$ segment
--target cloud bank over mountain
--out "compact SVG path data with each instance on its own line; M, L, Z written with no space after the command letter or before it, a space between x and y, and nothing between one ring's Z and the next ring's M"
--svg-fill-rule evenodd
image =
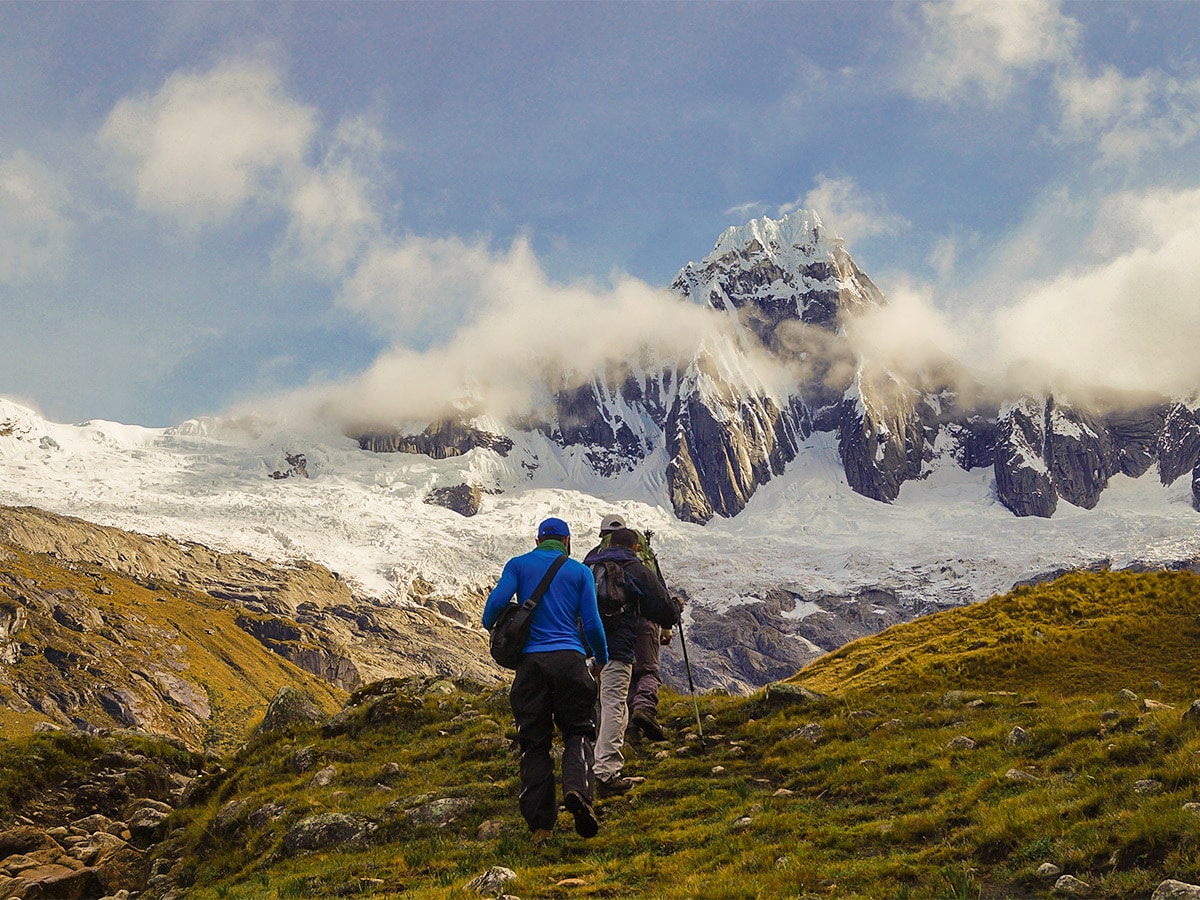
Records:
M92 20L24 5L5 8L0 69L0 278L6 326L0 337L0 390L41 401L52 414L169 421L286 395L388 418L428 416L467 385L500 412L534 405L545 386L611 360L691 352L722 334L716 319L684 307L662 289L683 265L706 254L722 229L761 214L813 208L891 299L890 309L849 329L860 348L898 368L921 369L949 352L984 380L1029 390L1195 391L1193 284L1200 90L1181 41L1200 21L1194 5L953 2L885 5L848 38L842 7L771 10L753 5L625 9L628 19L605 18L589 5L500 20L484 5L457 19L433 6L360 7L329 29L328 11L203 7L155 10L132 44L127 10L107 7ZM773 61L747 78L742 61L748 45Z

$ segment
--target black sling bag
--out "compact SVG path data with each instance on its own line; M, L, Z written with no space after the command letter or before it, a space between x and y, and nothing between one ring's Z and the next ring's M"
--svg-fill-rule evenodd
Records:
M556 573L567 559L566 554L561 554L550 566L531 596L523 603L510 602L500 613L490 632L490 652L493 659L503 667L515 670L523 657L524 649L529 637L532 613L543 597Z

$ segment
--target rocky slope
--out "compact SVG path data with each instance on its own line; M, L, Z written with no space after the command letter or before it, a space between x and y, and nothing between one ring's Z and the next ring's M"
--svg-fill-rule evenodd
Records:
M439 459L481 447L507 454L521 429L539 430L566 451L579 451L597 474L608 477L636 469L661 448L667 496L680 520L705 524L715 516L736 517L758 488L780 474L812 431L835 432L847 483L858 493L889 504L897 499L903 482L924 477L941 464L993 469L997 496L1016 516L1053 516L1059 500L1090 510L1115 473L1139 477L1156 464L1164 485L1190 473L1200 482L1200 407L1184 399L1116 402L1098 410L1057 396L995 398L974 387L964 371L950 359L920 375L890 369L854 351L844 332L848 321L888 302L814 213L800 211L777 221L765 218L725 231L708 257L684 267L671 287L681 300L728 314L735 337L717 346L704 346L688 359L638 361L597 372L580 387L558 391L549 421L508 423L498 435L459 413L415 435L379 429L355 435L364 449L423 453ZM748 362L749 354L762 351L797 374L790 389L768 388Z
M332 572L301 560L284 566L265 563L243 554L217 553L201 545L141 535L28 508L0 508L0 696L0 708L27 719L85 728L130 726L172 735L197 747L223 733L216 720L228 714L240 727L249 711L285 683L295 683L299 672L289 675L279 666L282 658L336 688L351 689L383 675L465 673L484 683L500 676L486 655L483 635L422 607L387 607L357 599ZM204 678L233 661L254 674L250 696L218 701ZM223 683L214 689L222 696L238 690Z
M55 560L0 544L0 719L6 739L38 731L68 729L92 733L124 728L167 737L190 749L225 749L242 738L246 722L262 715L269 699L281 686L301 686L332 707L343 693L302 671L262 645L243 629L243 613L226 601L163 581L129 579L95 566L65 566Z

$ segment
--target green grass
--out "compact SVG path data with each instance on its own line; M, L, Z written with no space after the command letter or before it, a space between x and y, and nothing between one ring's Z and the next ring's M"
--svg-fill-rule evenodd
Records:
M791 681L825 695L815 702L788 702L769 690L745 699L715 694L700 697L706 742L698 742L691 698L665 692L660 712L673 743L629 746L627 772L648 778L625 798L600 803L601 831L592 841L576 837L565 812L550 845L532 847L516 806L518 770L507 698L500 692L461 682L448 694L415 680L374 685L357 693L334 727L300 729L251 741L177 818L183 829L165 855L183 858L192 898L286 898L339 896L461 898L468 881L496 864L518 872L507 892L520 897L673 898L945 898L1052 897L1053 881L1035 875L1045 861L1090 884L1093 897L1147 897L1164 878L1200 883L1200 819L1182 807L1200 798L1200 732L1182 716L1200 692L1200 578L1186 573L1074 575L967 608L951 610L863 639L813 664ZM301 855L284 852L284 835L302 818L321 812L354 813L378 822L378 830L363 844ZM429 798L468 797L472 805L447 824L416 824L408 812ZM217 828L217 814L231 801L246 801L234 824ZM335 765L339 775L325 788L311 784L316 770ZM1144 709L1122 689L1175 707ZM275 820L250 820L267 803L283 809ZM1134 790L1142 779L1162 784L1154 794ZM299 772L295 761L310 752L316 765ZM974 740L973 750L950 745L960 735ZM1028 735L1024 744L1009 741L1017 725Z

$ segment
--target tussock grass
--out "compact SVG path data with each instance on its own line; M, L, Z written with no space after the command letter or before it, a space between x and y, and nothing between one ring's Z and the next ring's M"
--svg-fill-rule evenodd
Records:
M681 898L875 897L944 898L1050 897L1054 882L1035 873L1046 861L1091 884L1094 897L1146 897L1166 877L1200 883L1200 819L1183 805L1200 799L1200 733L1182 714L1200 694L1200 578L1186 573L1073 575L967 608L950 610L854 643L799 672L792 681L826 696L817 703L707 695L700 699L706 743L696 741L691 699L667 693L660 711L674 742L629 747L627 771L649 779L625 798L600 802L601 832L589 842L576 837L564 812L552 844L532 847L516 808L517 766L506 696L461 682L448 694L423 682L391 683L360 691L335 728L301 730L253 741L181 816L184 830L172 851L187 861L191 897L463 897L465 883L495 864L518 872L507 892L520 897ZM283 852L284 835L301 819L319 812L356 813L380 824L365 844L297 855ZM418 824L408 813L431 798L468 797L472 805L447 824ZM245 815L270 802L286 810L273 822L217 828L218 813L234 800L245 800ZM339 773L327 787L312 785L315 769L334 764ZM316 756L315 768L297 773L293 763L302 748ZM1145 697L1173 707L1141 706Z

